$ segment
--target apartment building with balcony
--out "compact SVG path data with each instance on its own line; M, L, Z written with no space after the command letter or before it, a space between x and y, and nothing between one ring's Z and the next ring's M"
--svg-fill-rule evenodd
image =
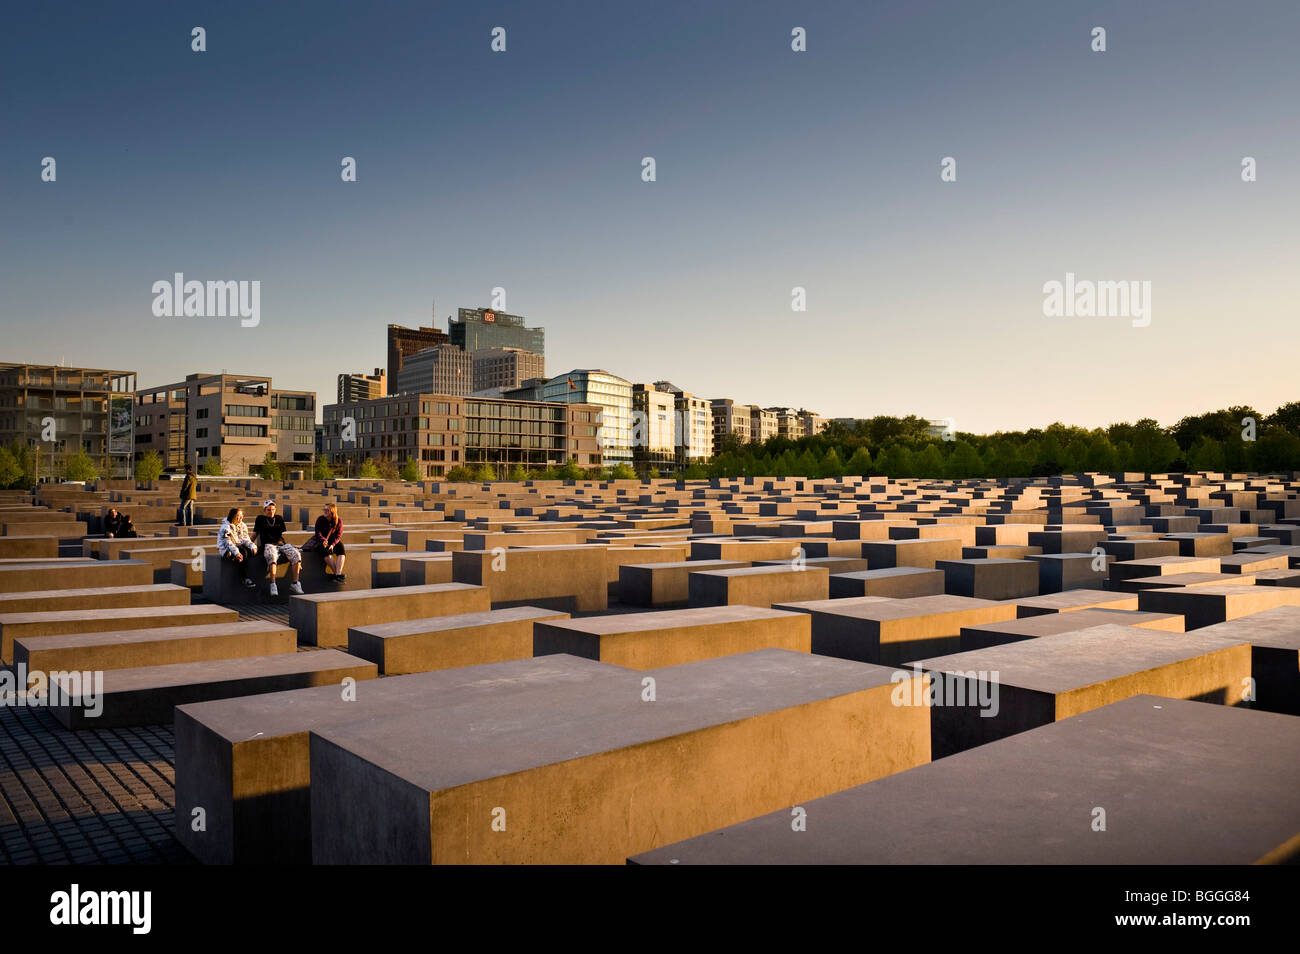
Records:
M279 464L309 469L314 457L316 393L275 388L270 377L252 375L195 373L176 383L135 392L135 434L136 457L151 449L161 454L166 471L182 471L187 463L199 468L215 458L226 475L247 475L262 464L268 451Z
M136 383L136 372L16 362L0 362L0 444L14 441L38 449L37 472L40 477L55 471L63 457L83 451L109 477L129 477L133 471L132 459L134 446L132 404Z
M676 467L674 418L675 414L675 395L652 384L634 384L632 390L632 404L633 408L632 439L633 462L638 474L645 476L651 469L661 471Z
M584 468L601 466L602 458L598 437L600 407L578 403L552 403L432 393L405 394L355 403L328 405L323 410L322 451L340 476L356 475L366 458L388 462L400 469L407 460L415 459L422 479L443 477L452 467L490 464L503 474L516 464L527 469L563 466L571 458Z
M715 453L729 437L733 436L741 443L748 443L751 439L751 430L754 406L745 404L738 404L731 399L715 398L710 401L713 436L713 449Z
M676 466L681 469L708 459L713 455L713 429L711 405L709 401L684 390L667 381L656 381L653 386L659 390L672 394L674 399L674 457Z

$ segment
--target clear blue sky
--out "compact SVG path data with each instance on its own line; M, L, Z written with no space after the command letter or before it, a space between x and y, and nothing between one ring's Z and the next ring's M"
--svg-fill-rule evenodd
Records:
M763 2L25 4L8 9L0 52L0 358L135 369L146 387L204 370L261 373L332 400L337 372L382 366L386 323L426 324L435 299L439 328L458 305L485 305L494 285L507 289L507 309L547 327L548 371L601 366L638 382L665 378L705 396L810 408L831 417L915 412L975 431L1178 416L1244 401L1264 411L1300 396L1295 224L1300 206L1300 3L1286 2ZM261 323L153 317L151 285L180 271L192 279L261 280ZM1082 278L1152 281L1152 321L1044 318L1042 285L1070 271ZM357 157L359 182L340 182L341 157ZM941 157L957 158L958 182L939 182ZM791 27L807 28L808 53L790 51ZM1105 26L1109 51L1091 53L1089 31ZM1242 156L1258 159L1258 182L1240 181ZM190 52L190 29L206 27L208 52ZM41 157L57 158L57 182L40 182ZM658 182L641 182L641 157L656 157ZM807 288L808 312L791 312L790 289ZM490 52L494 26L507 29L507 53Z

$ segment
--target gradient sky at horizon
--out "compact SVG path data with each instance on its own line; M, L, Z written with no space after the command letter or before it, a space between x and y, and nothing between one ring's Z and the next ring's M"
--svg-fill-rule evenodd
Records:
M979 433L1064 423L1092 426L1248 404L1265 413L1300 396L1295 224L1300 210L1300 5L1290 1L1094 3L745 3L145 3L97 8L55 2L12 9L0 45L0 358L138 370L140 387L162 385L199 370L270 374L281 387L314 389L329 404L337 373L383 366L385 325L445 324L458 306L485 306L495 285L507 289L506 309L547 328L547 373L600 366L635 381L666 379L703 396L810 408L828 417L918 413ZM153 318L151 285L180 271L191 280L261 280L261 325L246 329L230 318ZM1151 281L1153 320L1044 318L1042 285L1070 272L1082 279ZM941 157L957 157L958 182L939 182ZM359 182L340 182L341 157L356 156ZM791 27L808 29L808 53L790 52ZM1090 52L1090 29L1107 28L1108 52ZM40 159L57 158L58 182L40 182ZM190 52L192 26L207 28L207 53ZM489 51L492 27L507 28L508 52ZM1241 182L1241 157L1256 157L1259 181ZM641 157L656 157L658 182L641 182ZM789 292L806 287L808 312L792 313Z

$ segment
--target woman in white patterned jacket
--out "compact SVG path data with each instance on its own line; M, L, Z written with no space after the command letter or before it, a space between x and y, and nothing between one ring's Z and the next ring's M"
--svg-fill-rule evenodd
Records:
M244 521L242 509L232 508L220 525L218 533L218 550L222 559L232 563L242 570L244 585L248 587L257 586L251 575L251 560L257 552L248 529Z

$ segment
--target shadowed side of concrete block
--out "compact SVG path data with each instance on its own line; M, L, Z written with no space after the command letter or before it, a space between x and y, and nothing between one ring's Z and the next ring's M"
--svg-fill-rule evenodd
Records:
M634 669L650 669L770 648L809 652L811 647L811 629L808 616L746 605L737 605L609 615L571 620L539 621L534 627L533 654L537 656L565 653Z
M895 706L890 670L781 650L767 650L651 671L657 694L647 702L643 672L576 688L560 687L533 695L507 713L485 703L311 732L313 856L318 863L622 863L629 845L657 845L748 817L839 789L851 776L877 777L921 764L928 759L928 717L923 707ZM362 801L370 808L362 825L350 823Z
M788 808L631 858L634 864L1107 864L1231 865L1296 860L1300 841L1300 763L1292 756L1300 747L1300 719L1141 694L1065 720L806 803L807 830L793 832ZM1104 832L1095 828L1098 807L1106 811Z
M252 863L305 864L311 859L309 729L392 716L418 709L455 706L488 695L503 707L524 693L560 683L587 683L619 669L563 655L373 680L358 685L350 700L332 685L190 704L177 708L175 726L176 836L195 857L208 864ZM195 827L195 808L207 817L201 831Z

